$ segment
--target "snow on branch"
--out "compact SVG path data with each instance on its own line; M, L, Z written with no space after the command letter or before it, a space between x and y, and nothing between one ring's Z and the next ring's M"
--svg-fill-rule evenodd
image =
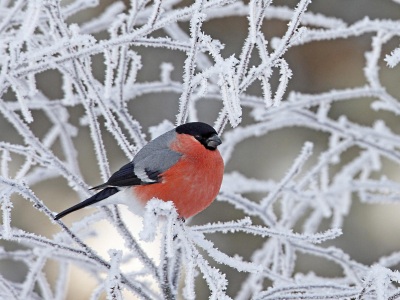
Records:
M335 244L338 236L347 236L344 224L357 198L363 205L400 203L400 184L389 170L400 171L400 138L397 123L400 112L399 94L387 81L386 70L399 68L400 58L400 20L366 17L353 21L312 11L311 0L299 0L296 5L279 6L269 0L199 0L188 2L165 0L102 1L102 10L79 22L79 16L92 12L101 4L95 0L52 1L2 0L0 4L0 207L0 299L61 299L74 297L74 279L72 265L89 275L94 282L82 297L116 299L196 299L207 297L216 299L400 299L399 275L395 268L400 262L399 249L376 258L374 265L362 264ZM101 207L70 225L54 218L54 210L65 208L67 199L84 199L91 195L90 187L94 181L106 181L115 168L115 160L130 160L147 141L182 123L198 120L211 122L224 141L219 148L228 170L216 201L228 209L217 213L218 219L195 225L179 217L172 203L153 199L147 205L140 226L116 206ZM334 45L340 40L359 38L370 40L363 56L362 83L343 87L331 86L312 93L300 88L302 75L291 53L302 47L328 41ZM283 131L297 133L300 129L311 133L298 144L273 155L260 146L239 159L236 155L241 146L282 134L281 141L289 138ZM340 271L328 278L313 264L302 270L302 256L308 256L336 266ZM369 116L370 123L336 107L345 102L360 106L362 117ZM230 44L230 23L242 20L243 32L234 34L239 41L237 45ZM248 161L256 160L257 170L235 168L237 160ZM153 100L172 107L173 115L159 108ZM22 271L7 266L9 262L24 266ZM208 291L201 290L201 279L206 283ZM229 34L217 35L217 26ZM280 162L273 167L264 165L271 161ZM265 169L273 169L268 175L260 176ZM142 112L142 101L150 109ZM234 284L236 275L242 283Z

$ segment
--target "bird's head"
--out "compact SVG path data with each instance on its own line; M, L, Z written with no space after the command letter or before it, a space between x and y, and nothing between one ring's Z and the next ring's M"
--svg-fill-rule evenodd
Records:
M176 132L179 134L187 134L192 136L202 144L206 149L211 150L216 150L217 148L222 142L220 138L217 133L213 127L205 123L201 122L189 122L191 123L186 123L176 127Z

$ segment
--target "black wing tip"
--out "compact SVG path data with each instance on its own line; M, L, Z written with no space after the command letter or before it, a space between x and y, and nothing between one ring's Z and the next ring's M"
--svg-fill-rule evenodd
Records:
M102 184L101 184L97 186L95 186L89 189L90 190L98 190L103 189L107 187L108 187L108 183L104 183Z

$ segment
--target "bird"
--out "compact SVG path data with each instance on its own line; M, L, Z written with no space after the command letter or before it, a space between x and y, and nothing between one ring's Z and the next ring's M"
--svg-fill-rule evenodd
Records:
M190 122L181 125L161 135L147 143L134 157L132 161L124 165L109 178L106 182L90 189L98 192L89 198L57 214L53 219L57 220L73 212L90 205L99 206L114 204L126 204L132 211L140 214L148 201L154 198L164 201L172 201L180 218L187 219L202 211L211 204L219 192L222 182L224 171L224 163L218 148L222 141L213 127L203 122Z

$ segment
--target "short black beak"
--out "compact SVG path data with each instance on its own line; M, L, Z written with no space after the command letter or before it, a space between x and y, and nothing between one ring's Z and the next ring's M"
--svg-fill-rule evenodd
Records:
M217 146L221 144L222 142L218 135L215 134L206 139L206 147L211 150L215 150L217 147Z

